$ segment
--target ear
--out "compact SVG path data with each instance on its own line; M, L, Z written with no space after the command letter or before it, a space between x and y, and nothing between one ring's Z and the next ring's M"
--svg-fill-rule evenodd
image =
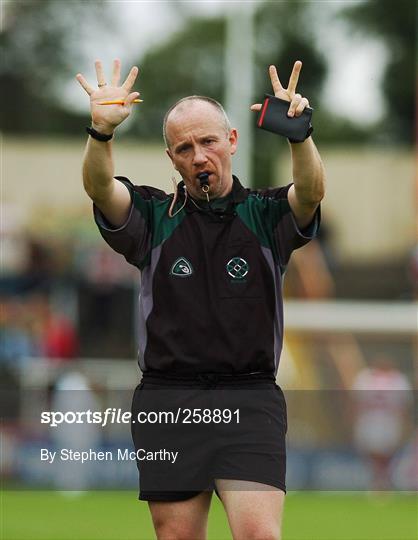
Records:
M229 136L230 150L230 154L233 155L234 155L237 149L238 143L238 131L234 128L232 129L231 130Z
M171 152L169 148L166 148L165 151L167 155L171 161L173 166L175 170L178 170L174 162L172 153Z

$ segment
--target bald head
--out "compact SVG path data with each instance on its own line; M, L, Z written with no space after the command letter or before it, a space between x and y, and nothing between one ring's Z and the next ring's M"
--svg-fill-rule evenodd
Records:
M225 111L219 102L209 97L196 95L192 95L181 99L171 106L165 115L163 123L163 135L166 146L169 148L171 147L170 132L170 123L183 115L188 109L197 108L201 109L202 114L206 114L204 110L208 107L214 111L219 116L219 120L225 131L227 134L231 130L231 126Z

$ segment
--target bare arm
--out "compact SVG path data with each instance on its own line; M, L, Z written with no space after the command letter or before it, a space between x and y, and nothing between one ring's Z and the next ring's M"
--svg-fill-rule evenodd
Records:
M325 179L324 168L318 151L311 137L308 137L304 142L290 144L291 152L293 179L294 183L289 190L288 195L289 203L299 228L305 228L312 220L316 210L325 193ZM281 84L275 67L270 65L269 72L275 96L289 102L288 116L300 116L309 103L307 99L296 93L296 87L303 62L297 61L294 65L286 90ZM261 108L261 104L253 104L250 109L258 112Z
M319 154L311 137L308 137L304 143L290 144L291 150L293 177L294 185L289 189L288 196L289 203L296 218L299 228L305 228L312 220L316 210L325 193L325 177L323 165Z
M131 197L126 186L114 178L114 165L112 151L112 140L105 142L96 140L89 136L85 152L83 166L83 183L86 192L110 223L116 227L122 226L126 221L131 205ZM139 70L135 67L132 68L125 82L119 87L120 69L120 61L115 59L111 86L106 84L102 67L100 60L95 63L99 89L95 89L90 86L81 74L77 74L77 79L90 97L92 121L92 127L101 134L113 134L117 126L128 117L131 111L133 100L139 96L138 92L130 92ZM123 100L125 105L100 105L100 102L109 100Z
M126 222L131 205L131 198L128 190L125 185L114 178L114 166L112 154L112 141L106 142L97 141L89 137L86 148L83 165L83 182L85 191L94 202L109 222L115 227L120 227Z

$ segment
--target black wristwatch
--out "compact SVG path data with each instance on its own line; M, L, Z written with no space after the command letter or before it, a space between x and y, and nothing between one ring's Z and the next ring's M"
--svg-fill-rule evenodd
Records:
M86 132L93 138L97 140L102 142L106 142L112 139L113 137L113 133L109 135L104 134L100 133L93 128L91 127L86 127Z

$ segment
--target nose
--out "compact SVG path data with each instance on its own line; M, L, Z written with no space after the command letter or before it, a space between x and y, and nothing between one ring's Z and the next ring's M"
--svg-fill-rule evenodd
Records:
M203 164L207 162L207 158L203 150L200 146L196 146L195 149L193 161L193 164L197 166L201 166Z

